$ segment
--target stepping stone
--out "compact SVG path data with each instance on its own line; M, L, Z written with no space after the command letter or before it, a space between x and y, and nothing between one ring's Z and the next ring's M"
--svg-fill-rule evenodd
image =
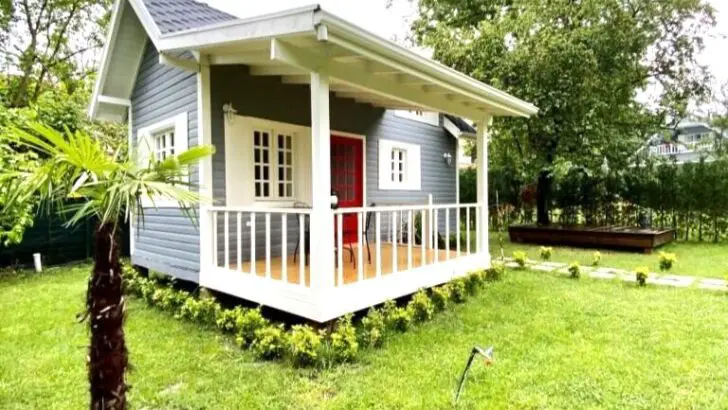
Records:
M692 285L695 279L696 278L690 277L682 277L674 275L669 275L665 276L659 277L650 282L658 285L678 287L688 287Z
M547 261L548 262L542 262L541 265L547 266L551 267L556 268L566 267L568 265L564 263L555 262L551 262Z
M589 276L593 278L602 279L614 279L617 275L613 273L609 272L606 272L598 269L591 272L589 272Z
M698 288L712 290L724 291L728 290L728 284L726 281L717 279L702 279L698 285Z
M514 262L506 262L505 265L506 267L511 268L520 268L520 265L518 263Z
M557 267L551 266L545 264L541 264L541 265L532 266L531 269L541 271L547 272L551 272L557 269Z

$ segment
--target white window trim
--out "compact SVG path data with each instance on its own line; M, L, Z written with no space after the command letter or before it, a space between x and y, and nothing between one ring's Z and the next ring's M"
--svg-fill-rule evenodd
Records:
M147 165L154 150L154 146L151 137L155 134L168 129L174 129L174 154L178 155L187 150L189 145L188 134L188 112L182 112L173 116L169 117L147 126L138 129L137 134L137 149L140 165L145 166ZM165 198L153 199L144 197L142 200L142 206L146 208L177 207L179 203Z
M269 174L266 183L269 184L269 197L255 196L255 184L263 179L255 180L255 161L253 160L253 198L256 203L263 202L288 202L295 201L297 197L298 183L296 183L297 165L296 155L298 155L297 138L301 138L301 134L291 127L283 126L275 126L271 124L266 125L262 124L259 126L254 125L250 128L251 138L250 150L253 157L256 148L253 134L257 131L269 134L269 143L267 149L269 154L268 159ZM280 181L278 171L280 167L278 159L278 138L279 134L291 138L291 146L290 150L292 158L291 164L283 167L289 167L293 175L293 179L290 181L292 188L292 195L280 197L278 190ZM260 164L263 165L262 158ZM262 144L257 147L261 148ZM284 148L284 155L286 151Z
M398 117L407 119L439 127L440 125L440 116L438 112L419 110L394 110L394 115ZM416 113L420 112L421 114Z
M392 190L417 191L421 190L421 150L420 145L385 139L379 139L378 159L379 165L379 190ZM406 151L406 177L404 182L400 182L392 181L391 162L391 154L393 149L397 149Z

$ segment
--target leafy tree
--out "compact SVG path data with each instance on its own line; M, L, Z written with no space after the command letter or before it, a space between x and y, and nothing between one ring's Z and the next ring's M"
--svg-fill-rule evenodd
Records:
M413 24L414 38L419 45L432 48L435 58L456 69L534 103L540 108L539 114L530 119L503 119L495 123L493 139L504 139L513 145L526 176L537 180L538 223L550 224L549 207L554 180L572 167L595 170L607 159L612 167L625 168L632 155L656 126L668 118L676 120L682 117L688 102L705 97L707 72L695 62L695 56L702 46L702 34L706 26L714 23L712 8L703 0L587 0L576 2L569 0L419 0L419 16ZM635 95L649 87L659 93L650 108L636 102Z
M102 141L82 131L62 133L41 125L29 124L30 133L14 127L5 137L5 141L39 153L38 166L29 171L21 168L0 169L0 180L9 192L6 208L13 208L16 204L39 199L50 210L55 210L68 218L68 225L74 225L91 217L99 221L95 234L94 267L88 282L86 312L91 333L88 360L91 402L91 409L125 409L127 388L125 377L128 361L123 327L125 304L122 292L123 273L119 259L118 223L136 214L143 218L142 200L166 199L175 201L186 214L192 217L200 197L187 181L189 168L213 153L213 147L199 146L161 161L151 158L146 166L140 166L133 160L126 160L116 151L109 151ZM67 205L69 199L75 199L76 205Z
M11 73L7 80L4 98L7 105L11 107L24 107L36 101L45 90L62 84L69 94L73 94L95 67L95 54L102 46L105 27L108 24L112 0L0 0L0 56L3 60L7 73Z

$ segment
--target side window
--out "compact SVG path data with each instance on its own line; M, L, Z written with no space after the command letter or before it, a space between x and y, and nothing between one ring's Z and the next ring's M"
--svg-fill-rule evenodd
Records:
M421 190L420 150L420 146L415 144L409 144L391 140L379 139L379 189L386 190Z

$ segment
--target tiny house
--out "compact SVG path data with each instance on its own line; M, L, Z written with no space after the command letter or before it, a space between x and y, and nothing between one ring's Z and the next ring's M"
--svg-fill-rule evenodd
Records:
M118 0L114 6L112 22L89 112L95 118L129 123L129 143L143 154L139 157L175 155L196 144L214 144L217 153L189 175L191 181L213 203L200 205L198 223L188 220L175 205L157 201L145 208L143 224L132 224L132 263L238 297L321 322L454 279L472 269L488 267L487 134L493 116L532 116L538 109L530 104L372 34L314 5L242 20L191 0ZM477 145L478 203L460 203L458 196L459 139L473 137Z

